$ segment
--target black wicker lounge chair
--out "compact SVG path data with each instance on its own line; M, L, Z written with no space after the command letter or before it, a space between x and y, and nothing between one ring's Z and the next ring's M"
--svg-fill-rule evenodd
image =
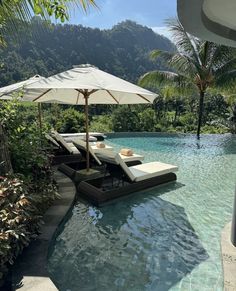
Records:
M86 198L94 204L98 206L110 200L136 192L145 189L176 180L176 175L175 173L179 167L159 162L141 163L140 161L137 165L128 166L120 156L120 155L110 151L102 151L96 154L96 155L102 162L106 164L106 175L102 178L84 181L81 182L78 187L78 193Z

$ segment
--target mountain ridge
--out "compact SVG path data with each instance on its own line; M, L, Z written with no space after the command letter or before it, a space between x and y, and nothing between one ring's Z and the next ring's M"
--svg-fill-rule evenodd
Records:
M101 69L125 79L129 81L136 82L139 76L151 70L158 69L165 69L166 66L162 59L153 63L149 58L150 51L154 49L173 51L175 48L169 39L156 33L150 28L141 25L129 20L124 21L114 26L110 29L103 30L76 25L67 24L63 25L53 24L48 26L41 20L36 17L28 28L29 33L25 33L25 29L19 32L18 36L20 40L17 42L7 35L8 47L0 50L0 55L3 66L0 72L0 86L4 86L30 77L36 74L39 74L46 77L60 72L69 69L74 65L85 63L93 64Z

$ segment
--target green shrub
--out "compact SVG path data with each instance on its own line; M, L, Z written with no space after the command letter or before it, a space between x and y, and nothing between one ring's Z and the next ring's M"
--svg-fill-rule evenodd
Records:
M229 132L229 129L228 128L223 126L210 125L206 125L202 127L201 132L204 134L223 134Z
M99 116L94 116L90 124L90 128L89 126L90 131L99 132L111 132L113 127L112 126L112 121L111 116L107 115L97 115Z
M47 208L57 196L57 192L53 179L53 174L50 161L51 153L46 150L47 144L46 140L42 138L45 128L44 126L41 133L37 123L37 116L34 117L21 114L22 105L16 100L8 102L2 102L0 105L0 121L3 125L7 134L12 164L15 176L11 177L1 177L0 180L0 279L2 279L7 270L9 264L12 264L16 257L22 250L38 233L42 215Z
M85 130L85 114L78 111L73 108L69 108L69 109L64 110L60 116L60 120L58 120L56 124L56 128L62 133L73 133L84 132Z
M140 122L140 127L141 131L146 131L150 132L155 131L156 115L154 110L150 108L148 108L139 113L138 114Z
M39 229L41 225L42 214L57 196L55 185L51 183L50 187L41 180L40 190L33 184L27 182L27 185L21 178L14 176L16 177L0 177L0 287L5 275L10 264L13 264L15 259L30 242L33 239L39 234Z
M156 125L155 123L154 130L157 132L161 132L163 130L163 126L161 124L157 123Z
M123 105L124 106L119 106L118 108L114 110L112 114L112 118L113 130L117 132L127 132L132 131L130 132L140 131L140 127L139 122L140 122L138 114L134 110L133 111L131 106Z
M196 120L196 115L192 113L187 113L179 117L178 125L181 126L181 125L186 126L190 126L192 127L193 125L196 126L197 118Z

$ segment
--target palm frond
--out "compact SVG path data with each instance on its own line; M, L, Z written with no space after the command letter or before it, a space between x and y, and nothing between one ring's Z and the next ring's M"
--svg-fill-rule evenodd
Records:
M18 21L20 20L26 25L32 18L36 14L47 20L53 15L56 19L60 19L61 23L68 19L68 15L70 4L76 4L82 8L86 12L90 6L97 7L95 0L56 0L58 1L50 0L45 0L41 1L35 0L0 0L0 19L1 23L0 32L0 42L4 43L3 38L4 33L9 32L15 34L18 30Z
M174 88L178 94L182 94L191 88L192 91L193 89L193 85L190 79L183 75L167 71L153 71L145 74L139 79L139 85L149 88L158 89L161 87L169 86Z
M98 8L98 7L95 1L93 0L79 0L80 4L86 12L87 10L90 6L92 6Z
M173 53L171 52L160 50L156 49L152 51L151 51L150 55L150 59L153 60L155 60L160 57L168 59L172 57Z
M221 89L230 88L228 87L234 86L234 85L236 81L236 69L231 70L227 71L226 71L219 76L215 80L215 86Z
M196 59L191 59L191 58L185 55L180 53L177 53L172 56L172 58L168 61L168 65L174 69L174 70L183 75L188 75L188 77L192 77L195 75L196 75L200 68L199 65L199 63L194 60Z
M182 53L177 52L177 53L170 52L159 50L154 50L150 53L150 57L153 61L154 60L158 58L162 58L168 65L168 66L172 68L179 73L184 75L187 74L192 76L196 74L199 70L200 69L199 65L200 64L190 57Z
M209 63L211 60L214 53L215 45L215 44L208 41L204 41L200 44L199 49L199 55L202 66L206 68L209 67Z
M214 75L217 80L218 77L219 79L221 75L225 74L225 72L229 71L235 68L236 68L236 55L234 58L230 59L221 65L217 68L215 68Z
M230 60L235 58L236 56L236 52L235 48L228 47L221 45L219 45L215 44L211 46L215 48L212 49L212 53L211 60L209 66L210 67L214 70L216 70L224 65L224 64L229 62Z
M194 58L196 62L200 62L200 59L198 53L198 48L201 42L201 41L194 37L188 34L182 25L179 21L175 19L171 19L166 21L166 22L170 29L175 44L179 52L182 52L188 55L192 58Z

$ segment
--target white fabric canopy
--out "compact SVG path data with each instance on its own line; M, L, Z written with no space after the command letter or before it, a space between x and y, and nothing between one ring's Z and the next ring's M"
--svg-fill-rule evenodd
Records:
M81 90L88 90L88 92L95 91L88 97L88 104L125 104L152 103L157 96L157 95L145 89L100 70L94 66L88 65L82 65L72 69L47 78L42 79L29 85L25 85L23 100L37 102L57 103L79 105L85 105L85 99Z
M0 99L9 100L11 100L16 94L18 92L22 90L23 93L23 88L27 85L29 85L37 81L44 79L45 78L39 75L36 75L24 81L20 82L10 85L0 88Z

